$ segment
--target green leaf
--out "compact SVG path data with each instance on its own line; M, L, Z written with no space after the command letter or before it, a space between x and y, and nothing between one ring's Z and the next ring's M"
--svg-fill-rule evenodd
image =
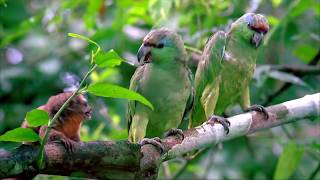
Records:
M278 161L276 169L274 174L274 178L272 179L278 179L285 180L290 178L290 177L294 172L298 166L301 159L304 151L302 147L298 147L295 142L291 141L285 146L283 151Z
M47 125L49 121L49 116L47 112L43 110L37 109L35 109L27 113L26 118L26 120L29 126L31 127L35 127L43 125Z
M87 29L91 30L91 29L95 28L96 25L97 13L98 12L102 2L102 0L95 0L93 1L88 1L88 3L87 7L86 12L83 17L83 19L87 28Z
M99 44L89 38L85 36L74 33L68 33L68 36L84 40L93 44L97 46L98 47L98 51L99 50L102 48L98 45Z
M11 151L18 148L21 144L21 142L0 142L0 149L5 149L3 150Z
M290 18L292 18L294 21L293 17L294 18L301 15L301 14L307 11L313 7L309 5L312 4L313 4L313 0L297 0L292 2L297 4L292 8L292 10L289 14Z
M0 0L0 5L5 6L3 7L7 7L6 0Z
M32 17L22 22L16 29L16 30L11 33L7 34L3 37L1 37L0 44L0 48L1 48L9 44L13 41L25 35L26 34L33 28L38 24L41 19L42 16L41 15L37 15L37 16Z
M172 7L173 2L172 1L154 0L150 0L149 3L148 7L150 15L151 15L152 19L156 21L157 22L164 20L166 20L169 14Z
M312 60L312 59L316 54L318 50L318 49L311 45L307 44L303 44L301 45L300 45L295 49L293 53L302 60L305 64L310 63L308 62Z
M33 130L29 128L18 128L8 131L2 135L0 137L0 141L4 141L19 142L35 142L40 140L40 138L37 133Z
M153 110L153 105L145 98L141 95L135 92L130 90L116 85L104 83L97 83L90 85L87 90L89 91L88 92L94 95L99 96L105 97L120 98L131 100L135 100L140 102L145 105L149 107Z
M277 17L273 16L267 16L268 21L271 26L277 26L279 23L279 19Z
M281 4L282 0L273 0L271 1L273 6L273 7L277 7Z
M112 49L107 52L99 52L97 55L95 60L99 67L112 67L110 68L120 65L123 60L113 49Z
M315 149L320 151L320 143L316 142L314 142L311 144L311 148Z

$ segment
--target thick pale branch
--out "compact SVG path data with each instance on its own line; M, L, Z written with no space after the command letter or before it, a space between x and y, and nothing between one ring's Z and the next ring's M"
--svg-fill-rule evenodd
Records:
M104 141L81 143L76 145L74 152L66 152L63 146L58 143L53 143L45 145L46 163L46 168L39 170L36 165L36 156L38 152L38 147L33 147L24 145L13 151L0 150L0 178L11 177L31 177L40 173L44 174L67 175L104 179L133 179L139 177L148 178L152 179L157 177L158 168L161 162L207 146L233 138L251 133L267 128L277 126L297 120L314 117L319 118L320 114L320 93L309 95L302 98L271 106L267 108L270 118L266 121L261 114L255 112L242 114L228 118L231 124L230 128L230 132L227 136L222 126L218 124L213 125L205 123L198 127L184 131L185 138L183 140L175 136L167 137L161 141L166 149L165 153L161 155L154 146L148 144L141 147L136 144L132 144L127 141Z
M168 152L165 154L164 159L170 159L179 156L188 152L227 140L236 137L255 132L260 130L277 126L294 121L314 117L319 118L320 114L320 93L316 93L318 94L308 95L302 98L286 102L266 108L270 116L268 120L265 120L263 116L259 113L254 112L242 114L228 118L231 124L230 128L230 132L227 136L222 126L218 124L217 125L213 125L205 123L200 126L193 129L188 130L183 134L185 134L185 138L181 144L177 143L169 148Z

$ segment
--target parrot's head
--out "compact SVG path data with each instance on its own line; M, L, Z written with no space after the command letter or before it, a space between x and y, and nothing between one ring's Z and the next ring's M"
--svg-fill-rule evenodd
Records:
M162 28L153 30L146 35L143 41L143 43L140 47L137 54L137 58L140 65L147 63L154 63L158 64L163 63L171 63L182 62L186 61L186 53L182 39L177 33L169 29L165 28Z
M269 30L269 25L267 20L263 15L259 14L250 13L246 13L236 21L232 24L230 30L228 34L232 34L237 36L234 37L239 37L243 40L250 43L253 47L258 48L261 44L263 41L265 35Z

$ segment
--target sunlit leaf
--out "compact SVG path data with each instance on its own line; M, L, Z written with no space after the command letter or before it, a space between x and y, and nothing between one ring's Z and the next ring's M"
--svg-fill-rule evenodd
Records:
M313 46L306 44L301 44L303 45L299 45L294 51L294 55L295 55L300 58L300 59L304 61L303 62L307 64L311 59L312 61L312 59L316 54L318 50Z
M92 94L98 96L106 97L119 98L131 100L135 100L140 102L145 105L146 105L152 109L153 109L153 107L151 103L145 98L139 94L135 92L130 90L116 85L104 83L95 83L97 84L93 84L88 87L87 91Z
M273 0L271 1L273 6L276 7L277 7L281 4L282 0Z
M112 67L110 68L120 65L123 60L122 59L112 48L110 51L106 52L99 52L96 57L96 63L97 63L99 67Z
M30 127L35 127L43 125L47 125L49 120L49 116L47 112L43 110L37 109L35 109L27 113L26 118L27 122Z
M119 130L117 129L111 129L110 135L109 135L111 139L126 139L128 135L127 135L128 133L126 129Z
M290 141L285 147L278 161L276 169L274 174L274 178L272 179L278 179L285 180L289 179L294 172L297 168L302 157L304 151L302 147L298 147L295 142Z
M4 141L19 142L35 142L40 140L40 138L36 132L29 128L17 128L6 132L2 135L0 137L0 141Z
M273 16L267 16L268 21L271 26L275 26L278 25L279 21L279 19L277 17Z

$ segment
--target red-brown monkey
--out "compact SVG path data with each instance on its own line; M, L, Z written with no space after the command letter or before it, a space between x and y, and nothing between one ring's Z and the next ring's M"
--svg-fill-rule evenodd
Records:
M55 141L60 141L65 147L69 151L73 151L73 144L80 141L80 129L83 121L91 118L91 114L92 110L88 104L86 98L82 95L78 95L71 100L68 105L63 111L58 118L52 125L52 129L50 131L49 135L48 142ZM61 93L57 95L50 97L47 103L37 108L46 111L51 119L58 111L64 103L72 94L72 92L64 92L66 93ZM44 137L47 126L40 126L42 127L33 128L39 135L42 139ZM22 122L22 127L27 128L28 126L26 121Z

